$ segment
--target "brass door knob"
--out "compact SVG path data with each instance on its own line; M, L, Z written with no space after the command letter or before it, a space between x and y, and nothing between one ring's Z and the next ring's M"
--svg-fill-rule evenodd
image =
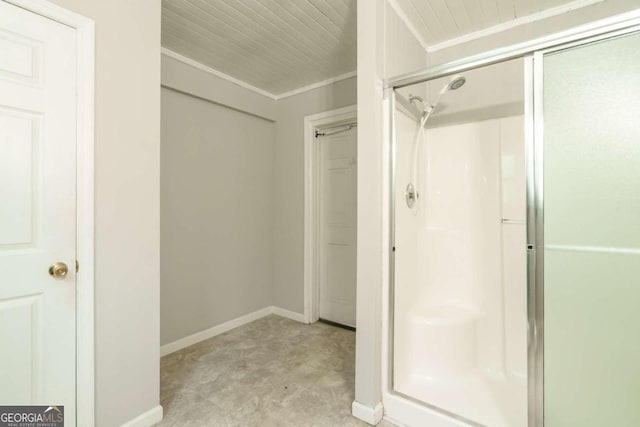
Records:
M68 267L65 263L61 262L57 262L49 267L49 274L54 278L60 280L64 279L67 276L68 272Z

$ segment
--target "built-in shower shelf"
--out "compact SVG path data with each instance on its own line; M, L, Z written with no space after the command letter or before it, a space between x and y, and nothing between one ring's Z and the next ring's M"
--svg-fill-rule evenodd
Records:
M412 314L411 345L410 353L413 357L414 375L435 380L447 380L462 376L476 369L477 351L477 321L479 317L478 312L451 305L428 306L417 310Z

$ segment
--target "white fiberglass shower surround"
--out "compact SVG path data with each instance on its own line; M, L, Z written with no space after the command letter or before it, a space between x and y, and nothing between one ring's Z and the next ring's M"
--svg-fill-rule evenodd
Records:
M386 345L384 405L386 417L409 426L583 427L640 425L640 343L640 325L635 308L640 297L640 128L636 123L640 110L640 10L559 34L386 80L389 115L389 286L386 295L385 337Z
M525 425L527 396L526 303L526 218L523 98L523 60L519 59L467 72L462 76L446 77L400 89L396 99L408 92L413 104L395 117L396 141L395 263L394 320L394 384L397 391L484 425L507 426ZM417 101L418 97L437 100L432 103Z

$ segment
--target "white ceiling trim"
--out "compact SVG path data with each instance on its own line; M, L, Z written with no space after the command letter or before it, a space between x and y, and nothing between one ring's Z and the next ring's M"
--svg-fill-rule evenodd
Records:
M358 74L355 70L350 72L346 73L336 76L332 78L317 82L300 88L289 91L276 95L276 99L278 100L319 88L338 82L344 80L354 77Z
M277 101L277 96L267 91L261 89L241 80L235 78L192 59L184 56L174 51L162 46L161 51L162 54L177 60L207 73L223 79L259 94L270 98Z
M305 86L279 94L275 94L256 87L246 82L210 67L162 46L161 51L162 54L207 73L228 81L239 86L276 101L288 97L326 86L337 82L351 78L356 76L356 71L354 71L343 74Z
M426 47L427 52L431 53L477 39L498 33L523 25L539 21L556 16L579 9L604 1L605 0L575 0L575 1L551 8L525 16L501 23L494 26L467 34Z
M603 0L576 0L571 2L535 13L498 24L491 27L448 40L427 47L427 52L434 52L494 34L527 24L556 16L598 3L605 1Z
M395 0L387 0L390 5L411 33L428 53L434 52L468 42L484 37L506 31L513 28L549 18L599 3L605 0L577 0L525 16L511 20L480 30L473 32L438 43L432 45L428 45L420 33L413 25L402 9Z

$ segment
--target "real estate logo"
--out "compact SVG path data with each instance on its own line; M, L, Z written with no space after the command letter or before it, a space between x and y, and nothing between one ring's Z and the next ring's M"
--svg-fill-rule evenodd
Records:
M64 406L0 406L0 427L64 427Z

